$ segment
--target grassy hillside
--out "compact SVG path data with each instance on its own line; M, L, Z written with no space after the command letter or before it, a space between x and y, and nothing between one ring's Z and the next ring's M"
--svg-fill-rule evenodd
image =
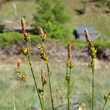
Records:
M78 27L80 25L90 25L94 26L95 30L95 31L99 31L100 33L104 34L108 41L109 40L110 38L110 22L109 24L110 18L110 13L108 14L105 13L104 14L106 6L105 8L102 3L98 2L89 2L87 5L87 10L85 14L83 15L79 15L76 10L79 10L84 7L83 6L80 0L62 0L65 6L66 10L67 13L71 16L71 20L68 26L73 28L74 29ZM16 26L14 27L19 27L21 28L20 24L20 20L21 16L25 16L25 18L27 22L28 25L33 24L34 24L33 18L33 14L37 13L36 12L36 8L38 4L33 0L29 1L14 1L8 2L3 5L0 8L0 20L8 20L12 21L12 24L10 24L11 27ZM16 20L14 14L13 3L15 3L17 7L18 18ZM106 46L104 44L106 43L103 41L101 41L101 43L98 41L96 41L98 45L103 45L102 47L106 47L107 46L110 44L109 42L107 42ZM72 41L76 43L80 41ZM8 22L5 24L9 24ZM95 6L99 5L98 6L98 7Z

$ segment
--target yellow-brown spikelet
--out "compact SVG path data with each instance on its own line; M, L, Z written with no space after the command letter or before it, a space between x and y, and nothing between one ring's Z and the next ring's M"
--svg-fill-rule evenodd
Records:
M43 46L39 44L37 47L38 49L42 49L43 47Z
M42 83L44 86L47 82L47 78L45 78L44 72L41 68L41 77Z
M24 75L22 75L21 80L25 82L26 80L26 76Z
M86 28L85 30L84 33L85 31L85 36L88 43L92 42L91 41L89 33L88 35L88 30Z
M26 57L28 55L28 51L27 48L23 47L21 47L21 50Z
M46 38L46 36L43 31L41 27L40 29L40 36L42 41L44 41Z
M26 31L26 23L24 18L22 16L21 21L22 31L24 35L24 40L27 42L29 40L30 36L28 33L26 33L25 29Z
M26 31L25 33L26 28L25 30L26 26L26 23L23 17L21 19L21 24L23 33L25 36Z
M70 60L71 56L71 43L69 41L68 46L68 62Z
M20 59L19 58L17 65L19 69L22 63Z
M81 106L82 110L86 110L86 104L82 102Z

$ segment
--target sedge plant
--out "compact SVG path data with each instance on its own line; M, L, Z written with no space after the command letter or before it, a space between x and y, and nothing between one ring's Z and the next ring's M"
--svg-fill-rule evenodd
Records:
M70 86L71 74L71 70L73 67L73 63L71 61L71 43L68 43L68 60L66 64L66 71L67 69L66 76L67 85L67 89L68 103L68 110L70 110Z
M54 110L53 98L52 93L51 80L50 75L50 71L49 67L48 60L46 53L44 42L46 38L46 33L45 35L42 29L43 28L40 28L40 36L42 41L41 45L38 46L38 50L39 49L42 51L40 53L41 59L45 61L47 69L48 75L49 84L50 94L51 98L52 110Z
M89 30L85 29L85 36L88 43L91 54L91 62L92 76L92 110L94 110L95 104L95 97L94 84L94 79L95 65L96 51L96 50L94 46L93 42L91 42L91 39L89 33L88 35L88 31Z
M21 64L21 60L19 59L17 64L17 68L16 72L19 76L22 82L24 87L25 93L26 96L29 109L30 110L31 110L30 102L29 101L28 94L25 82L26 82L26 76L21 74L21 69L20 68Z
M25 31L26 29L26 23L23 17L21 20L22 31L24 36L24 39L26 47L21 48L21 50L26 57L27 57L30 67L32 75L34 82L35 86L38 96L40 102L41 108L43 110L44 110L44 109L40 95L40 94L37 82L35 77L35 73L34 73L31 61L31 39L29 34L25 32L27 31Z

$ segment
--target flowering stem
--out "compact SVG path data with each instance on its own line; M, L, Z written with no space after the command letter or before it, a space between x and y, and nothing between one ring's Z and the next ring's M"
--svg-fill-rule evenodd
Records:
M105 110L105 106L107 102L105 101L103 108L103 110Z
M94 91L94 70L95 66L94 68L95 64L95 60L96 59L92 58L92 110L94 110L95 98L94 94L95 96Z
M46 60L47 69L48 73L49 82L50 94L51 98L52 108L54 110L53 99L52 95L51 82L50 76L50 72L48 64L48 60Z
M44 40L42 43L44 52L45 54L46 60L45 60L47 68L48 73L49 85L50 93L51 99L52 109L54 110L53 98L52 93L51 82L50 75L50 71L47 58L46 51L44 45Z
M44 110L43 106L40 95L39 90L37 84L37 80L36 82L35 76L32 65L31 61L30 56L31 53L29 52L28 43L26 43L26 46L28 50L28 53L27 57L31 70L31 71L33 78L36 89L39 99L42 110Z
M68 110L70 110L70 83L69 82L67 83L68 89Z
M43 94L42 96L42 100L43 110L44 108L44 85L42 85Z
M69 82L67 82L68 92L68 110L70 110L70 79ZM71 78L71 67L69 71L70 78Z

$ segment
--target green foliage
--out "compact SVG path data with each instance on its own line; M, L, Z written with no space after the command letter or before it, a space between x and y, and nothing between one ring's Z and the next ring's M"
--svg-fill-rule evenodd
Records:
M55 0L55 4L56 5L52 6L52 2L49 0L41 0L39 3L39 8L37 8L37 12L35 16L34 14L34 20L36 21L37 33L40 26L41 27L42 27L44 31L47 35L48 37L55 38L63 38L70 37L71 35L71 29L68 29L66 23L69 21L70 17L65 13L65 9L63 3L62 5L61 0Z
M23 42L23 35L19 33L15 32L8 32L6 33L1 33L0 36L0 46L4 47L8 47L14 44L18 43L18 42L23 44L24 40ZM40 36L31 35L32 45L35 45L40 42Z
M13 32L8 32L6 33L1 33L0 36L0 46L4 47L8 47L12 45L17 43L18 42L23 44L24 40L23 42L23 35L21 33ZM70 38L68 38L65 40L64 38L60 38L59 36L59 39L55 39L49 38L47 36L46 41L49 42L55 42L60 44L64 46L66 46L66 45L70 40L72 45L77 47L80 48L86 47L88 46L86 42L83 42L79 40L74 40ZM105 41L96 40L94 43L95 45L96 46L100 48L105 48L110 47L110 43L109 41L105 43ZM35 45L41 42L40 36L34 35L30 35L32 43L32 45ZM60 31L59 33L56 32L54 33L56 36L59 35ZM50 28L51 30L59 27L53 27L55 28ZM55 38L57 37L53 36L51 37ZM66 29L64 31L66 34ZM60 33L63 34L65 33ZM48 33L47 35L49 35ZM48 26L47 27L48 29Z
M62 24L65 23L67 23L68 22L70 18L65 12L65 8L63 4L62 5L61 0L55 0L55 5L53 9L53 13L55 18L54 17L55 21L56 21Z

